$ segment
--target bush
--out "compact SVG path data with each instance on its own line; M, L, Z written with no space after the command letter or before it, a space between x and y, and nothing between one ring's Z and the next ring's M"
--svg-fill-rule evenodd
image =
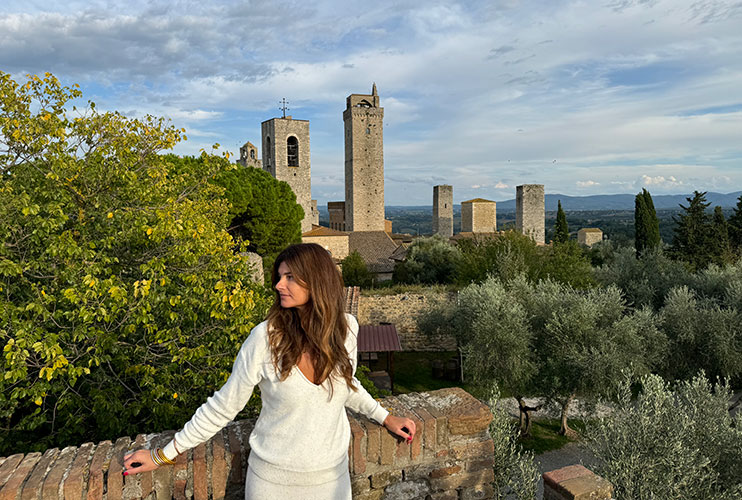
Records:
M454 282L461 257L461 251L442 236L437 235L427 238L417 238L408 249L405 261L397 264L394 271L393 279L395 283L419 284L449 284Z
M225 381L241 343L263 315L267 294L244 277L250 276L250 262L234 250L234 241L224 229L228 220L227 203L222 197L223 190L207 182L227 164L220 158L204 154L199 169L174 163L158 155L181 139L182 131L167 125L162 119L130 120L116 113L98 113L91 102L86 112L70 119L66 110L69 100L81 96L78 90L61 86L53 76L33 77L22 86L0 72L0 141L6 150L0 155L0 256L0 338L4 354L0 364L4 375L0 380L0 455L173 428L182 424L209 395Z
M621 383L617 393L617 401L610 414L587 427L587 447L599 460L596 472L614 484L616 498L691 499L737 499L742 497L742 416L731 417L727 409L731 392L728 385L716 383L714 389L702 374L689 381L680 383L673 389L657 375L649 375L641 378L641 391L635 402L631 396L632 381L627 379Z
M341 266L343 279L346 286L358 286L364 288L370 287L373 283L373 278L366 265L362 257L357 251L353 251L342 261Z

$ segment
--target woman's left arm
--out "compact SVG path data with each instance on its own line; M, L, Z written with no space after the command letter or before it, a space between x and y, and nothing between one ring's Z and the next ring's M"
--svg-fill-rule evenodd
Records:
M371 419L382 425L395 434L403 438L409 443L414 437L416 430L414 421L408 418L391 415L382 405L370 395L355 376L357 365L357 342L358 324L353 316L348 315L349 331L349 341L353 344L347 349L352 366L353 382L358 391L350 390L345 403L346 407Z

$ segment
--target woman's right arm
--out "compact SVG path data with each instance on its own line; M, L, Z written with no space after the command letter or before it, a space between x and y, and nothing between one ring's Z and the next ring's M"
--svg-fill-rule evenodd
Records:
M194 415L162 450L165 460L174 461L177 455L209 439L229 423L246 405L252 393L254 386L260 382L262 366L264 362L266 343L265 327L262 323L252 331L242 346L235 360L231 374L225 384L197 409ZM154 463L149 450L141 450L125 455L124 464L126 473L136 473L154 469L161 464ZM129 467L135 463L142 464L135 467Z

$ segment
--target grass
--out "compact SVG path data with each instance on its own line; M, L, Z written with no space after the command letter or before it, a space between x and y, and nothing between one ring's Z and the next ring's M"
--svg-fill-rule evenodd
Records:
M405 293L418 293L427 295L433 293L438 293L458 291L461 287L456 285L424 285L398 284L388 281L376 285L370 288L362 288L361 294L365 296L378 296L395 295Z
M520 440L524 450L531 451L536 455L558 449L575 440L559 434L560 426L560 419L541 419L532 421L531 436ZM575 419L569 419L569 426L579 433L585 429L584 421Z

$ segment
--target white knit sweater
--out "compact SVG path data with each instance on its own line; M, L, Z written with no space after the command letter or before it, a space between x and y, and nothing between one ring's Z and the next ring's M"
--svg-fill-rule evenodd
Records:
M254 386L258 385L261 391L262 409L249 439L250 448L249 465L259 477L275 483L311 485L332 481L347 471L347 454L350 437L350 428L345 409L346 407L382 424L388 413L361 385L354 376L353 380L359 391L351 391L343 379L334 378L332 399L330 395L328 380L319 386L308 380L296 365L286 380L280 381L273 366L267 332L267 322L262 322L253 329L237 355L231 375L221 389L213 394L175 436L178 448L182 452L206 441L233 419L244 407L251 396ZM357 345L358 323L353 316L347 315L349 330L345 344L355 374L357 362ZM163 450L167 458L174 459L177 454L172 440Z

